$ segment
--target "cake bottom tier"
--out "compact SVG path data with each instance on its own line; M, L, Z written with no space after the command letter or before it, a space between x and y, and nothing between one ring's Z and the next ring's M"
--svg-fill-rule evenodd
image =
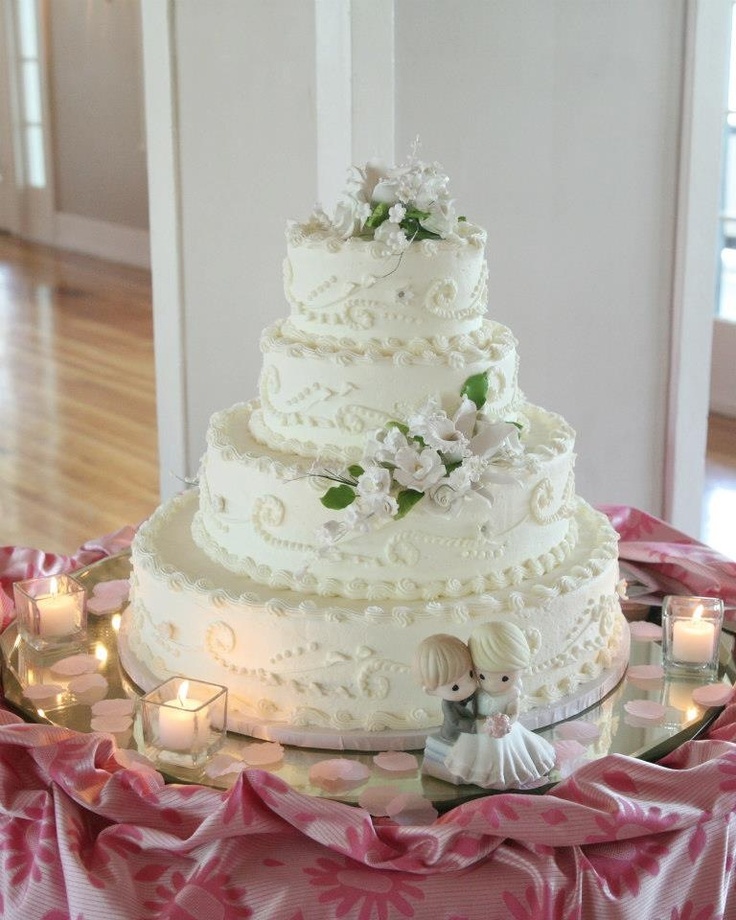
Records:
M556 569L532 583L523 581L497 593L454 600L374 604L333 597L325 598L267 589L212 562L194 543L189 532L199 497L194 489L164 504L141 528L133 544L131 602L124 626L124 663L134 679L144 676L144 683L179 675L228 686L230 723L246 733L315 747L369 749L421 746L421 739L442 722L439 700L425 694L412 673L414 651L421 640L434 633L451 633L466 641L476 624L491 620L510 619L524 630L535 657L524 677L526 723L536 727L573 715L611 688L625 668L629 634L618 600L617 537L606 518L578 499L575 513L581 536L573 554ZM387 744L387 736L396 734L399 743Z

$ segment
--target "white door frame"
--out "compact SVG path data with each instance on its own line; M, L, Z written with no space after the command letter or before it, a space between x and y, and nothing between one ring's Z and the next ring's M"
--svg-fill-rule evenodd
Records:
M682 118L675 251L665 470L664 518L695 537L700 533L710 390L712 338L717 271L718 218L720 202L722 126L727 80L730 37L731 0L688 0L686 11Z

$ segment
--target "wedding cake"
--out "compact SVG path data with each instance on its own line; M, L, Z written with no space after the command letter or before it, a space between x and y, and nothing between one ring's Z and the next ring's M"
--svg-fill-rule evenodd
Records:
M487 317L486 233L456 212L442 169L414 158L392 170L373 163L355 171L333 218L318 209L306 222L288 224L283 286L290 311L263 332L259 398L218 412L211 419L197 485L160 507L140 529L134 542L131 602L125 632L130 657L150 681L181 675L228 686L231 722L249 735L328 747L386 747L389 735L407 742L441 723L440 703L424 693L411 674L415 649L424 638L441 631L466 639L474 626L485 621L510 620L522 628L534 656L523 682L531 723L544 724L592 701L585 688L600 695L618 679L625 664L627 630L620 611L617 538L607 519L575 494L573 430L561 417L527 402L518 386L517 342L509 329Z

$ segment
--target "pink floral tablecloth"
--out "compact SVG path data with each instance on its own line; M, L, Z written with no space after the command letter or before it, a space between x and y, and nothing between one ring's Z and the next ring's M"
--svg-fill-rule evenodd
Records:
M165 785L156 771L124 761L111 736L22 723L12 713L0 710L0 916L12 920L104 920L156 918L219 920L250 917L295 920L428 918L449 920L635 918L651 920L718 920L736 916L736 703L728 704L703 740L690 741L656 765L614 754L586 765L545 795L498 794L461 805L427 825L405 825L370 816L366 810L299 794L270 772L248 769L227 793L202 786ZM736 565L645 514L628 508L605 507L620 534L622 557L644 567L663 589L721 596L736 604ZM6 618L12 616L11 581L43 571L66 571L121 548L131 536L129 530L86 546L70 558L16 548L0 550L0 595Z

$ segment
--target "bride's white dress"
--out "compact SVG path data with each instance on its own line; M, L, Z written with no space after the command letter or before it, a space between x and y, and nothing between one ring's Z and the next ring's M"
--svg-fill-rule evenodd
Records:
M549 772L555 763L555 751L553 746L543 738L526 728L517 721L513 721L509 733L497 738L484 731L485 718L477 721L477 733L461 733L443 762L450 773L465 782L475 784L484 788L510 789L531 785ZM493 695L483 694L484 711L490 716L499 713L505 713L518 698L518 690L513 690L505 694Z

